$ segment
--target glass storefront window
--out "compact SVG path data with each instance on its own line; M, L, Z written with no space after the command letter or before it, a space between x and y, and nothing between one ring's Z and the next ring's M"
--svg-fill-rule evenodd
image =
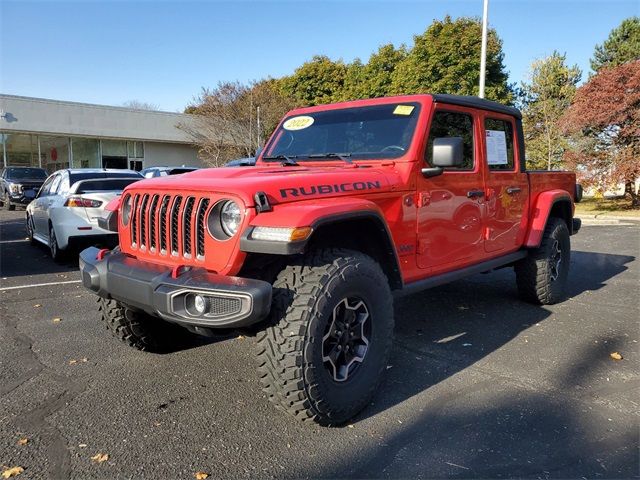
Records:
M57 170L67 168L69 167L69 137L40 136L40 151L42 162L42 167L46 169L48 173L52 173Z
M102 164L100 156L100 151L99 140L95 139L72 138L72 162L73 168L101 168Z
M127 141L128 157L131 158L144 158L144 146L143 142L139 141Z
M37 136L26 134L5 134L0 134L4 147L0 153L3 157L2 159L2 166L16 166L39 167ZM6 160L4 157L6 151Z
M109 140L102 140L102 155L110 157L127 157L127 141Z

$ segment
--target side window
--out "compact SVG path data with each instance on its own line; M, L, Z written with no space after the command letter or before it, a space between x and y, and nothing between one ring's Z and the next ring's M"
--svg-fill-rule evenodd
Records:
M62 176L59 173L54 179L52 183L50 188L49 195L53 195L57 194L59 186L60 186Z
M463 141L463 149L464 161L462 167L449 168L446 170L472 170L474 167L474 143L473 120L472 116L468 114L458 112L436 111L433 117L429 134L425 155L425 159L428 164L432 166L433 142L435 138L448 137L462 137Z
M487 156L487 162L490 170L499 170L512 171L514 168L514 151L513 126L511 122L506 120L486 118L485 121L485 128Z
M51 175L44 183L41 188L37 196L38 198L41 197L48 196L49 194L50 188L53 181L55 179L55 175Z
M64 195L68 193L70 188L70 184L69 175L66 173L62 175L60 185L59 185L57 193L61 195Z

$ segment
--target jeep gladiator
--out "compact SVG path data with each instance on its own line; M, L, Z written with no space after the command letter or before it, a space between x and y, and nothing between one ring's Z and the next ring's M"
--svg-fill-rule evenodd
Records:
M572 216L580 194L573 172L526 172L521 115L517 109L477 98L446 95L416 95L357 101L299 109L289 112L277 127L253 167L205 169L179 176L144 180L128 186L104 223L119 234L119 246L111 251L88 248L81 253L80 266L84 285L97 294L102 319L115 336L139 350L173 349L187 334L214 335L240 329L256 335L258 373L270 400L293 416L327 425L341 425L367 406L386 368L393 338L393 296L415 292L477 273L513 266L521 297L542 305L562 300L570 264L570 237L580 229L580 221Z

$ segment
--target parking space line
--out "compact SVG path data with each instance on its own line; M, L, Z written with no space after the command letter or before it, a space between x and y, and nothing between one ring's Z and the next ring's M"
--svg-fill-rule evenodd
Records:
M13 240L4 240L0 241L0 244L11 243L15 243L26 242L29 240L25 239L15 239Z
M47 286L51 286L64 284L68 284L81 283L81 280L72 280L70 281L54 282L35 284L7 287L0 287L0 291L5 291L21 289L27 288Z

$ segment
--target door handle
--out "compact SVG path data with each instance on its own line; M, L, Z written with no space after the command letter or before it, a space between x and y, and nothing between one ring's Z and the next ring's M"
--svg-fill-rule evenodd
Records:
M467 192L467 197L470 198L479 198L484 197L485 194L483 190L471 190Z
M517 187L509 187L506 189L506 193L512 195L510 194L515 194L521 192L521 188Z

